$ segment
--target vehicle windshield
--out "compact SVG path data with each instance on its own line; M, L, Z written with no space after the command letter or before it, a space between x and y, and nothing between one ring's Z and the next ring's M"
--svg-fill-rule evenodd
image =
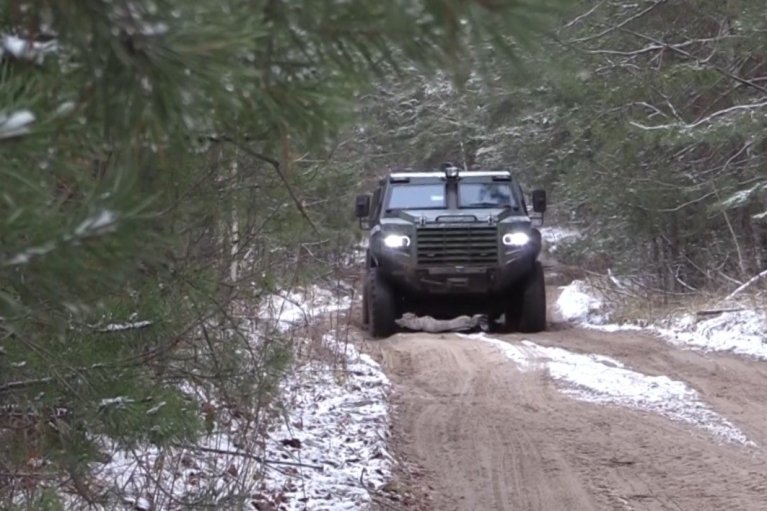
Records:
M434 183L432 184L405 184L392 186L388 204L387 210L408 209L442 209L446 207L445 194L445 185L441 183Z
M517 208L518 206L512 193L510 183L506 182L476 183L470 183L462 182L459 186L459 207L464 208Z

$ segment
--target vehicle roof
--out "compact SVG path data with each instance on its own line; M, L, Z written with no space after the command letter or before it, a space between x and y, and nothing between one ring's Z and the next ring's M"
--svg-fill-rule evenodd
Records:
M444 172L434 171L430 172L394 172L389 175L389 179L425 178L444 178L445 176ZM510 171L504 171L500 170L498 171L468 171L460 172L458 176L473 177L510 177L511 175Z

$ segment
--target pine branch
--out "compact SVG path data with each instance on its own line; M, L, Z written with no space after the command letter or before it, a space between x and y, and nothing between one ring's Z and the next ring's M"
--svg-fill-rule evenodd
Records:
M307 222L315 233L320 234L318 229L306 210L302 202L297 195L281 168L280 162L276 159L258 152L229 136L224 136L223 140L228 141L247 154L253 157L268 163L275 171L291 197L296 207L302 216Z
M41 378L28 380L15 381L9 382L0 386L0 394L12 391L17 390L23 389L28 387L40 384L46 384L50 383L54 381L54 377L45 377Z

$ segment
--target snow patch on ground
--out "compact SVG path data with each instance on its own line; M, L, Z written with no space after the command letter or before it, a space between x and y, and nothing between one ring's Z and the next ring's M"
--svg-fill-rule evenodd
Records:
M656 413L672 420L692 425L703 429L715 436L733 443L752 445L744 433L731 423L706 406L700 399L698 393L682 382L663 376L650 376L632 370L624 366L620 361L604 356L593 354L588 355L573 353L560 348L541 346L526 340L517 345L479 334L468 337L492 344L523 370L546 369L553 379L565 385L563 391L574 398L591 403L615 405Z
M372 502L370 492L378 489L390 479L392 460L386 448L389 433L388 398L390 383L379 365L370 357L359 352L353 345L339 342L335 332L325 336L321 341L337 359L325 361L314 361L298 367L280 384L281 408L264 435L260 434L245 420L230 416L219 416L212 431L197 440L194 445L162 449L152 446L139 446L132 449L121 448L109 439L102 439L102 449L112 457L107 463L94 465L94 473L103 486L113 488L112 494L121 496L128 509L143 509L155 511L175 511L199 504L222 509L278 509L282 511L317 510L338 511L363 509ZM102 406L120 406L125 402L120 397L103 402ZM80 501L72 496L68 501L68 509L75 509ZM113 503L102 509L121 509Z
M386 449L388 433L388 416L387 399L390 383L376 362L350 345L337 344L332 337L325 337L325 343L345 358L345 367L331 367L324 364L313 364L284 383L284 392L293 399L284 419L271 430L266 447L266 458L277 459L299 464L279 471L270 471L264 482L269 493L279 495L284 510L359 510L371 503L369 491L380 488L390 477L392 460Z
M553 254L564 244L573 242L580 237L580 232L574 229L565 227L543 227L540 230L544 245L544 249L549 253Z
M270 296L249 316L247 330L248 341L256 351L266 337L273 338L274 328L284 333L282 342L290 342L298 360L279 383L278 398L264 410L231 408L190 381L181 382L181 389L198 403L208 432L190 443L161 449L152 445L140 445L127 448L108 438L99 438L102 452L108 453L108 459L92 466L95 479L110 500L102 506L87 507L77 495L63 492L67 509L118 509L170 511L200 507L254 511L268 509L283 511L315 510L340 511L365 509L372 501L371 494L389 480L393 461L387 450L389 431L388 398L390 383L379 365L349 342L348 332L333 330L314 340L297 338L291 328L321 321L319 316L350 307L350 298L315 286L308 290ZM100 402L103 409L130 405L122 396ZM299 353L313 353L312 360L304 360Z
M561 288L561 293L555 305L557 311L563 320L585 327L609 332L626 331L643 331L658 335L664 340L680 347L707 351L735 353L767 360L767 313L756 310L751 304L744 304L739 310L727 311L708 317L699 317L694 314L686 314L672 318L670 321L643 321L636 324L613 324L608 322L610 312L605 305L605 301L597 290L582 281L577 280Z
M126 507L118 506L115 502L91 509L133 509L159 511L181 510L197 504L218 505L222 503L222 496L237 495L237 507L248 510L256 510L247 491L255 491L247 485L253 485L263 468L257 452L252 452L238 439L243 432L232 429L215 432L199 439L194 446L162 449L152 446L137 446L132 449L121 448L105 438L102 449L112 457L109 462L94 468L94 474L104 487L112 487L111 493L120 496ZM77 509L78 500L73 498L67 504L67 509Z
M579 280L575 280L570 285L561 287L561 292L557 300L556 305L557 310L565 321L578 322L600 318L603 307L603 303L601 299L597 297L593 289L584 282Z
M351 304L351 298L347 296L342 296L329 290L314 286L305 291L293 291L280 294L269 295L263 299L258 314L261 319L273 321L279 330L284 332L296 327L307 325L313 318L336 311L348 309Z
M753 310L746 309L741 311L725 312L710 318L699 320L692 314L685 315L673 321L670 327L653 326L648 329L657 333L666 340L676 345L708 351L725 351L767 360L767 315Z

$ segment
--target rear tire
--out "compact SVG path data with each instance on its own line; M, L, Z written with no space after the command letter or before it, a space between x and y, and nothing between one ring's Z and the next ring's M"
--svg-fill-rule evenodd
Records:
M519 313L519 320L518 331L525 333L535 333L545 331L546 327L546 293L544 275L542 264L537 260L534 264L533 271L527 280L522 293L521 306Z
M371 268L368 273L367 282L367 294L366 306L368 318L367 321L368 332L372 338L382 338L387 337L395 333L396 329L396 296L391 286L381 275L378 268Z

